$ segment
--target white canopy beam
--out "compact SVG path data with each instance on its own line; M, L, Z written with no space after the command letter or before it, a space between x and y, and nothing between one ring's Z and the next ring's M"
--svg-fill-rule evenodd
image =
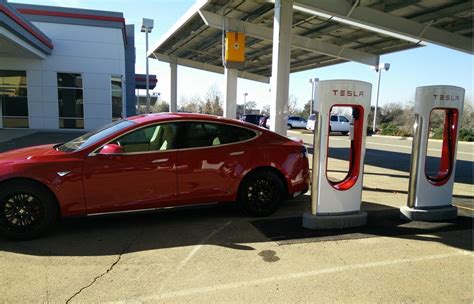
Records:
M303 49L307 51L319 53L334 57L369 65L374 66L378 66L379 62L379 56L361 51L324 42L319 39L314 39L294 34L293 34L291 39L292 41L292 47ZM199 13L206 24L211 27L219 29L226 29L226 30L243 32L248 36L265 40L273 40L273 32L272 28L267 27L247 22L232 18L225 17L208 11L200 10Z
M471 54L473 54L473 50L474 40L470 38L437 28L430 26L430 23L424 24L408 19L383 12L369 7L361 6L352 7L350 2L343 0L294 0L294 8L317 15L324 14L337 17L339 22L349 21L352 25L357 26L357 24L366 29L375 31L381 30L393 33L422 41L425 41Z
M188 67L207 71L222 74L224 74L225 70L224 66L218 66L210 64L203 63L187 59L176 57L171 56L155 52L153 52L154 57L158 60L164 62L171 63L175 63L179 65ZM238 77L254 81L265 83L269 84L269 77L259 75L251 73L239 71L238 73Z

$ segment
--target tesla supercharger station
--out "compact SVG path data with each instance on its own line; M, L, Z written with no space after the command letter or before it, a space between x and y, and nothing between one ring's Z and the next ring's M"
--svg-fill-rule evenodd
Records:
M352 80L330 80L319 82L315 108L316 120L315 125L311 196L311 211L303 214L303 227L313 229L328 229L361 226L366 224L367 214L361 210L361 205L363 178L363 170L365 151L365 142L368 116L370 109L371 93L372 87L370 83ZM327 171L331 109L337 106L352 107L352 118L350 134L350 152L348 173L343 179L336 181L328 180Z
M462 115L465 90L459 87L440 85L442 86L426 86L417 88L414 109L415 117L409 187L407 206L400 209L402 218L407 218L412 220L431 221L451 219L457 217L457 208L452 205L452 198L454 181L458 133ZM428 141L430 131L430 117L434 110L441 110L444 114L444 124L441 154L438 165L435 172L430 172L427 165Z

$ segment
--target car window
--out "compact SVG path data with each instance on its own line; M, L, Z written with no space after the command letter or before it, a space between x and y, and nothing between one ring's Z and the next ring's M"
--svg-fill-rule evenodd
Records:
M135 122L127 120L120 120L104 126L100 129L90 132L72 140L61 145L57 147L57 151L68 152L72 152L81 149L86 148L102 140L116 132L118 132L135 124Z
M330 121L337 122L338 121L338 117L336 116L331 116L330 119Z
M163 151L175 149L176 143L177 123L164 123L142 128L122 136L112 142L123 147L125 153L137 153L142 152Z
M209 147L232 143L247 140L256 136L256 133L247 129L229 125L216 123L196 122L189 122L187 125L186 132L181 147L184 148Z
M316 118L315 114L311 114L308 119L309 120L315 120L315 116Z
M341 122L349 122L349 121L346 117L342 116L340 116L339 119Z

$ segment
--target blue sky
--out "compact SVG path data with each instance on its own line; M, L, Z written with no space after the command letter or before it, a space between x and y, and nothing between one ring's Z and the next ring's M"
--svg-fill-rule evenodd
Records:
M460 52L433 45L429 45L421 48L385 55L381 57L381 62L389 62L391 66L389 71L382 74L380 97L380 105L392 102L400 102L404 103L413 102L416 86L442 84L459 86L466 89L466 98L472 102L473 70L473 56ZM127 24L135 24L136 50L136 73L145 73L145 36L140 32L141 18L153 18L156 26L149 37L151 48L194 3L194 0L87 0L17 0L12 2L106 10L123 12L126 20ZM290 76L290 94L296 96L300 108L310 98L311 92L309 78L317 77L321 80L336 79L355 79L369 82L373 84L372 96L374 100L376 94L377 74L366 65L354 63L346 63L328 67L295 73ZM217 85L223 92L224 75L200 71L183 67L178 67L178 102L183 97L189 97L197 95L203 96L211 85ZM243 103L243 93L248 92L248 100L255 100L260 107L270 103L269 85L240 79L238 85L238 103ZM160 92L163 100L169 100L169 65L150 58L150 73L157 74L158 82L155 92Z

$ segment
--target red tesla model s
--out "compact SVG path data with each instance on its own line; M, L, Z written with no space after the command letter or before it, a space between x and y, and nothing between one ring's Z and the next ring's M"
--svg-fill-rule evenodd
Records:
M265 216L275 212L281 200L305 193L308 189L309 173L306 149L302 144L259 127L246 123L214 116L191 114L168 113L137 116L121 120L62 144L39 146L16 150L0 154L0 232L8 238L25 239L35 237L46 231L61 217L195 205L213 202L238 202L252 216Z

